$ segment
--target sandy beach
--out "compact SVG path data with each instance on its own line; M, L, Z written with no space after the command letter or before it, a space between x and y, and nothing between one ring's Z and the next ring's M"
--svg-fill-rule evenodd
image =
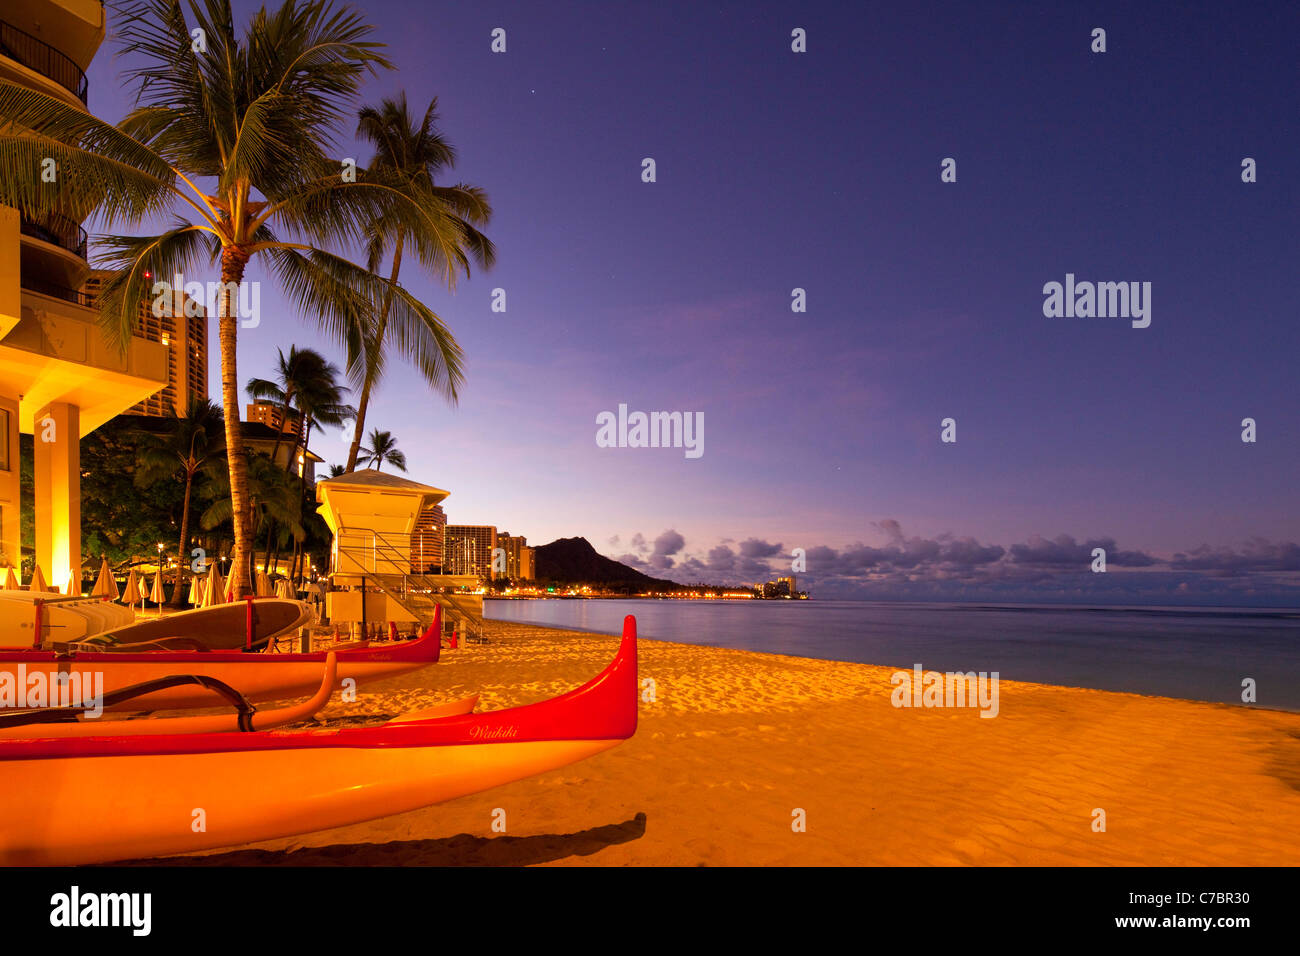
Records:
M1300 714L1002 681L999 716L982 720L975 709L899 709L890 704L894 669L642 640L640 677L654 679L656 701L641 705L639 730L632 741L588 761L460 800L357 825L158 862L203 865L1233 865L1300 865ZM490 643L448 651L434 668L363 688L355 704L332 703L319 717L325 725L393 715L478 690L481 711L527 703L562 693L598 672L614 654L616 638L489 621ZM807 832L792 831L794 810L806 811ZM1106 811L1106 832L1093 832L1095 808ZM505 833L492 832L493 814L505 811Z

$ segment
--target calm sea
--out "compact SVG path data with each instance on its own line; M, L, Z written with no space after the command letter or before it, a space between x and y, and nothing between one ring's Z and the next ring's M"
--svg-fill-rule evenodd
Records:
M810 601L795 602L636 600L491 600L484 603L486 618L611 634L620 633L624 615L635 614L641 637L799 656L910 668L914 664L941 671L999 671L1000 678L1240 704L1244 677L1256 680L1257 706L1300 711L1300 610L1243 610L1216 608L1148 608L923 604Z

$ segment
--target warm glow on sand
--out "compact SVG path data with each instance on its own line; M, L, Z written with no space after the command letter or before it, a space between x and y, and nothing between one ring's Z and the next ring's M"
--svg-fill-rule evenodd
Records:
M658 702L642 705L639 732L621 747L565 769L417 812L213 856L223 862L423 864L511 863L620 864L792 864L1295 865L1300 857L1300 714L1002 681L1000 716L982 720L975 710L896 709L890 705L890 668L642 641L641 677L655 680ZM346 715L393 714L482 688L481 710L539 700L577 685L600 669L615 648L616 639L489 621L490 643L447 652L435 668L371 686L356 704L334 704L320 715L327 725ZM507 834L491 833L491 813L500 807L508 814ZM807 810L807 833L791 832L792 809ZM1093 809L1106 810L1107 833L1091 831Z

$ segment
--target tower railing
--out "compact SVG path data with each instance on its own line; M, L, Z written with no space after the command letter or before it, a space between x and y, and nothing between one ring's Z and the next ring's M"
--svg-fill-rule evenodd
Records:
M476 594L457 593L464 582L464 577L417 573L410 570L412 534L382 533L367 529L340 528L336 533L330 568L332 577L345 580L355 579L363 589L372 587L388 595L423 625L432 620L434 606L440 604L454 613L461 622L468 636L482 636L482 618L481 597Z
M0 53L57 83L75 95L85 105L88 101L88 82L85 74L71 58L55 48L7 22L0 20Z

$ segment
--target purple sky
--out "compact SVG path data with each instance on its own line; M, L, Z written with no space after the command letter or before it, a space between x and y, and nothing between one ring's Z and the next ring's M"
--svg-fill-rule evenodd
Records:
M1300 517L1295 506L1300 443L1296 381L1300 135L1294 122L1296 6L1249 14L1208 4L1134 13L1127 4L826 6L774 4L438 4L369 0L364 9L400 70L367 85L367 102L404 88L414 108L439 96L445 132L460 150L459 177L489 190L500 264L449 294L406 265L403 280L448 321L468 354L468 381L457 409L430 395L406 367L394 363L366 423L395 432L414 477L452 491L444 505L453 523L492 523L537 543L582 534L605 553L679 580L747 581L787 567L793 547L809 551L806 581L818 596L1298 604ZM691 461L678 449L597 448L596 414L619 407L704 413L704 455ZM1042 286L1077 279L1152 283L1151 327L1137 330L1124 318L1045 318ZM262 327L241 332L240 378L267 374L276 346L309 345L341 355L265 283ZM108 43L90 69L92 111L115 122L130 106ZM346 443L334 432L315 443L326 462L345 460ZM1089 574L1091 544L1107 538L1109 574ZM1107 29L1107 53L1089 52L1093 27ZM957 159L957 183L940 183L942 158ZM957 443L940 443L942 418L957 419ZM507 29L507 53L489 51L492 28ZM808 53L790 51L792 28L807 29ZM1258 183L1241 182L1242 158L1258 160ZM1240 421L1257 419L1259 442L1242 443ZM807 313L791 312L792 288L807 290ZM657 183L641 182L642 158L656 159ZM508 312L490 311L494 287L506 289ZM348 132L339 154L369 158Z

